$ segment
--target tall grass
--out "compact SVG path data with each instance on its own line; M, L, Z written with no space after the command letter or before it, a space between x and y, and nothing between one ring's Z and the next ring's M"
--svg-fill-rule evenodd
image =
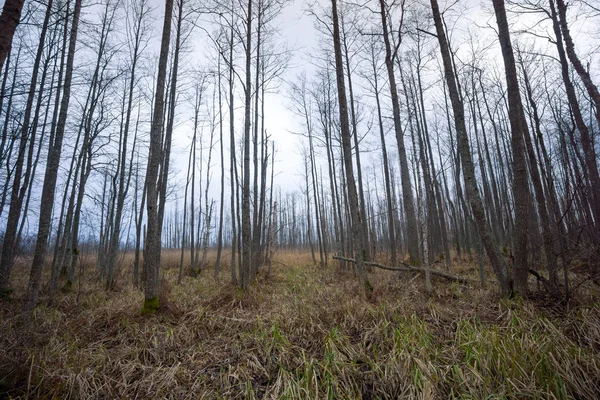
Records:
M39 305L33 325L17 326L20 299L0 305L0 391L10 398L238 398L337 399L458 398L469 399L517 398L600 399L600 306L588 299L570 307L540 307L537 302L503 301L491 290L434 280L435 296L425 297L421 277L377 271L372 275L376 293L368 300L350 271L341 274L333 265L325 269L310 265L309 253L280 253L269 279L263 273L247 294L229 283L230 270L226 264L218 281L213 280L211 269L194 278L186 276L181 286L176 284L179 260L177 252L165 252L161 310L153 317L140 316L143 295L129 284L128 256L116 290L106 292L96 280L93 267L89 265L79 293L59 293L54 309ZM15 293L20 294L25 275L15 277ZM472 267L463 265L463 273Z

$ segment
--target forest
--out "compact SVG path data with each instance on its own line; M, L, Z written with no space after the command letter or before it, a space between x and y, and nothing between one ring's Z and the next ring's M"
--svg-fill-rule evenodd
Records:
M421 399L600 398L600 72L600 3L588 0L4 0L0 24L0 398Z

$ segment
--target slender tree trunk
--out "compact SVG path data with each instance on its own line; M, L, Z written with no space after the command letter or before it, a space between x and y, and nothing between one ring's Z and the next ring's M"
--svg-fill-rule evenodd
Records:
M357 186L359 198L359 207L363 220L366 220L366 211L361 161L358 135L357 120L355 108L355 103L352 80L352 72L350 64L350 60L344 21L342 14L341 22L342 46L344 58L344 63L346 70L348 81L348 90L350 109L350 119L354 144L357 173ZM366 252L365 257L365 261L371 261L372 257L370 253L369 236L368 224L364 224L360 226L363 230L360 235Z
M39 70L45 44L45 40L51 14L53 1L49 0L46 11L33 68L21 130L21 135L16 163L13 172L14 176L11 194L9 211L3 240L2 255L0 259L0 295L8 290L10 274L14 259L16 247L18 246L17 231L20 216L31 173L36 133L35 129L30 132L31 115L35 96ZM26 151L29 142L29 155L25 173L25 177L22 177ZM42 79L39 97L41 102L44 79ZM3 35L0 33L0 50L2 47L1 40ZM8 1L4 4L6 10ZM0 27L2 22L2 17L0 17ZM23 178L23 185L20 184ZM1 32L5 29L0 28Z
M556 256L554 250L554 246L555 240L548 211L546 199L538 166L538 160L535 154L530 135L528 133L525 137L525 143L527 147L527 153L529 160L530 172L535 195L537 201L542 233L542 237L546 266L549 273L550 280L550 284L553 290L556 290L558 286L558 276ZM524 81L531 104L533 104L533 98L527 72L521 60ZM538 120L537 109L534 109L534 119ZM539 124L536 128L539 129Z
M142 39L143 19L145 15L145 1L140 3L140 8L139 13L136 17L134 28L134 39L132 61L130 74L125 122L122 132L121 139L119 166L120 173L118 191L115 195L117 200L114 222L114 226L113 233L110 239L109 244L107 267L107 278L106 285L108 289L113 285L116 260L120 242L121 223L125 199L126 198L130 182L131 172L126 175L125 171L127 158L127 144L133 106L134 90L134 86L136 82L136 69L141 49Z
M178 284L181 284L183 272L184 257L185 251L186 230L187 222L187 204L188 192L190 181L190 175L191 169L196 167L192 164L193 144L191 145L189 154L188 159L188 166L186 176L186 183L184 192L183 217L182 226L183 224L182 232L181 249L179 270L178 279Z
M493 240L486 222L485 214L476 180L475 170L471 155L469 141L466 129L464 111L464 107L461 101L455 79L448 42L445 34L437 0L431 0L432 11L444 66L444 71L454 115L456 133L458 138L458 149L462 165L464 182L476 227L494 271L498 279L503 296L508 296L512 295L512 279L500 252Z
M560 59L562 75L568 99L576 126L581 136L581 147L584 153L585 167L590 180L591 204L595 222L595 243L600 244L600 176L593 139L583 118L574 86L571 80L565 50L562 40L565 41L567 54L596 107L596 119L600 128L600 95L596 87L575 53L573 43L566 20L566 6L563 0L557 0L560 21L555 8L553 0L549 0L554 31L556 36L556 44Z
M229 57L228 61L229 73L228 79L229 89L229 117L230 139L230 189L231 213L232 232L231 253L231 271L232 283L237 283L236 262L236 250L238 243L237 219L240 216L236 212L236 199L238 199L237 190L238 186L236 185L237 169L235 138L234 99L234 78L233 55L234 32L233 23L233 10L232 17L229 41Z
M147 208L147 227L146 238L144 242L144 254L145 298L142 312L154 313L159 307L158 291L159 287L159 274L161 254L161 238L158 196L159 189L158 182L158 174L163 152L162 143L162 135L164 116L164 106L166 77L171 29L171 23L173 7L173 0L166 0L161 46L154 102L153 114L150 132L150 143L147 170L145 181Z
M262 1L259 0L257 4L256 53L255 78L255 93L254 116L253 143L253 216L251 253L250 280L254 280L258 271L260 243L260 237L262 221L259 220L259 181L258 177L259 171L258 143L259 139L258 135L259 127L260 75L261 67L261 42L262 20Z
M167 119L163 144L162 154L163 158L160 167L160 175L158 184L159 204L158 212L159 220L158 226L161 233L162 231L164 214L165 210L168 185L168 177L170 161L172 136L173 131L177 99L177 89L179 65L179 58L181 43L181 29L183 18L183 12L184 0L177 0L178 10L176 34L172 65L170 88L168 88L169 92L169 97Z
M27 321L32 319L35 306L38 298L42 272L45 262L55 190L63 139L65 131L71 92L71 86L76 44L82 0L76 0L75 4L69 43L69 48L65 72L65 78L60 109L54 140L50 140L50 147L43 185L36 246L32 263L29 282L22 310L22 319Z
M510 36L504 3L504 0L493 0L494 8L498 25L501 50L503 55L507 86L509 109L509 116L511 127L511 142L513 161L513 194L515 214L515 221L519 221L519 228L513 231L514 253L514 279L515 289L518 294L527 297L527 280L528 274L527 255L528 221L529 192L528 183L527 164L525 156L525 148L524 137L529 134L520 94L517 71Z
M599 127L600 125L600 92L592 80L588 70L585 69L575 51L574 43L570 32L566 16L567 6L564 0L556 0L558 8L558 12L560 19L560 25L565 42L567 55L577 73L580 77L585 87L595 106L595 116ZM552 0L550 0L552 5Z
M268 264L267 276L271 276L270 275L272 264L272 259L274 252L274 234L277 228L276 227L277 202L274 202L271 211L268 230L267 262Z
M140 250L142 239L142 233L143 219L146 197L146 187L145 184L142 190L142 194L140 206L139 211L136 216L136 235L135 250L133 272L133 283L135 287L140 287L140 273L139 269L140 259ZM138 190L137 177L136 182L136 198L137 196ZM144 236L144 247L145 245L145 234ZM137 203L137 197L136 200Z
M16 140L16 135L9 135L8 130L12 112L12 104L15 97L14 92L17 85L15 83L17 79L17 75L19 68L15 67L13 72L11 88L7 105L2 133L2 143L0 158L0 162L5 163L6 171L6 180L2 192L2 196L0 202L0 214L4 209L7 196L9 192L9 188L12 175L14 169L10 162L12 158L12 153ZM15 66L19 65L20 56L21 54L22 46L19 46L16 59ZM6 141L9 136L11 137L8 145L8 149L4 149Z
M347 185L350 208L353 243L355 254L356 266L366 292L369 294L373 289L366 272L365 265L366 252L364 248L364 243L361 239L363 220L364 216L359 211L358 197L353 168L351 144L351 135L348 117L347 102L344 79L344 72L337 7L337 0L332 0L333 36L334 51L335 55L336 74L340 119L341 134Z
M313 264L316 264L316 261L314 247L312 239L312 228L311 224L312 216L310 205L311 201L310 200L310 189L308 177L309 177L308 172L308 158L309 156L305 154L304 157L305 186L306 194L306 206L307 228L307 238L311 253L312 259Z
M217 253L214 272L215 279L218 279L221 267L221 260L223 244L223 230L224 208L225 179L224 148L223 122L222 105L221 71L221 61L219 57L218 64L218 79L217 83L219 115L219 136L221 177L220 184L220 190L219 217L217 240Z
M396 267L397 261L397 248L395 230L395 214L393 204L393 200L391 188L389 165L385 136L379 91L379 81L375 55L374 52L371 56L371 65L373 73L372 82L376 102L378 122L381 145L382 153L386 194L388 237L391 259L391 265Z
M417 232L417 224L407 157L405 148L400 115L400 106L397 89L393 62L397 48L393 50L389 38L386 5L385 0L379 0L385 50L385 62L388 74L388 84L390 88L395 132L398 147L402 190L402 196L407 226L407 238L408 250L412 264L419 264L419 253L418 236L413 232Z
M252 230L250 210L250 152L251 118L251 101L252 89L251 68L252 50L251 52L252 40L252 12L253 0L248 0L246 28L246 70L245 85L244 89L245 93L245 99L244 134L243 143L244 147L243 152L242 207L242 226L241 230L242 246L242 264L240 267L240 281L242 289L247 290L250 282L250 272L252 260Z

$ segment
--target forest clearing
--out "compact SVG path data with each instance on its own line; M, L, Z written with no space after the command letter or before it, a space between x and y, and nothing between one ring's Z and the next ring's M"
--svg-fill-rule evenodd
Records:
M528 300L502 300L496 291L476 284L464 285L433 277L434 294L425 296L423 274L398 273L376 269L370 275L375 289L368 299L351 271L339 271L335 262L324 268L311 264L310 252L278 252L269 278L261 268L257 281L246 294L228 281L225 271L219 283L214 280L210 268L196 277L185 276L181 285L177 285L179 253L165 250L161 291L161 307L155 315L141 316L139 306L144 295L130 284L129 270L122 272L114 289L109 292L98 286L92 274L69 294L59 293L54 307L38 306L33 323L18 328L19 299L0 305L0 375L2 396L9 398L135 398L212 399L225 398L350 399L519 398L596 399L600 393L600 307L597 301L599 287L588 280L578 288L577 299L566 305L550 303L543 293ZM455 259L455 274L477 278L476 263ZM209 265L214 262L215 252L209 252ZM17 287L27 282L20 273ZM585 277L584 273L573 273L573 278Z
M600 6L591 0L59 0L4 0L0 21L0 399L257 399L600 399Z

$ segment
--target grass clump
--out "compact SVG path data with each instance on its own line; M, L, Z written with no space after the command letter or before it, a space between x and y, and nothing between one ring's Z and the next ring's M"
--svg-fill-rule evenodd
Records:
M103 291L100 283L84 279L77 294L58 293L54 308L38 307L32 326L16 326L20 301L0 303L0 389L7 398L70 398L343 399L451 398L472 399L520 398L593 399L600 398L600 308L595 301L555 309L541 308L534 302L500 301L494 293L482 288L458 286L435 280L435 296L425 296L421 279L409 275L400 278L379 270L369 275L376 290L367 298L361 283L352 274L310 265L310 256L302 253L283 253L282 265L274 266L268 279L261 275L247 294L227 282L226 266L218 284L208 272L197 278L186 277L181 286L176 285L178 268L165 268L160 310L157 302L148 304L156 313L154 318L143 318L138 310L144 294L125 284L110 292Z

